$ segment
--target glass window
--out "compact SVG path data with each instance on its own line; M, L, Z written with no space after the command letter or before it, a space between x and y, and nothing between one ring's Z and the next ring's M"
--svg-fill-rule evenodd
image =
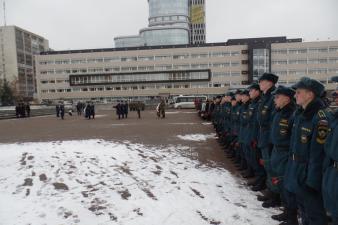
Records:
M287 49L273 49L271 50L272 54L287 54Z
M266 72L269 72L270 68L270 66L269 59L270 61L269 49L253 49L253 79L256 80L257 80L259 76Z
M334 47L329 47L329 52L338 52L338 46Z

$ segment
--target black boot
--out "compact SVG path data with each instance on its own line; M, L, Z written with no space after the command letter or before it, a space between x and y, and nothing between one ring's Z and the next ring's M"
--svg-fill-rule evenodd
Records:
M252 170L250 169L249 168L246 172L242 173L243 178L250 178L254 177L254 174Z
M279 224L282 225L298 225L297 211L296 209L286 209L287 219L281 223Z
M254 179L250 181L246 184L249 186L255 186L260 182L259 179Z
M252 191L256 191L255 192L264 190L266 187L266 186L265 182L261 182L259 183L255 186L251 188Z
M271 198L266 201L262 203L262 207L267 208L276 207L281 206L281 202L280 197L279 195L274 193L272 196L272 198Z
M262 194L264 195L261 195L257 196L257 200L263 202L264 202L272 198L273 193L269 190L266 191Z
M287 221L287 213L285 208L283 211L283 212L277 215L273 215L270 217L274 220L282 222L283 221Z

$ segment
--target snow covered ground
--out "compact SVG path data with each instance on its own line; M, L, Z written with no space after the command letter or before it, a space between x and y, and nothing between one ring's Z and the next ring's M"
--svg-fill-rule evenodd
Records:
M216 134L214 133L210 133L212 134L193 134L181 135L177 135L178 138L183 140L192 141L206 141L208 139L212 138L216 138Z
M225 224L237 225L252 224L277 224L269 218L276 210L263 209L256 200L256 196L242 185L238 179L222 168L214 168L208 167L189 157L189 147L181 146L163 146L151 147L125 142L118 143L100 140L0 144L0 225L70 225L74 224L91 225L123 224L130 225L192 225Z

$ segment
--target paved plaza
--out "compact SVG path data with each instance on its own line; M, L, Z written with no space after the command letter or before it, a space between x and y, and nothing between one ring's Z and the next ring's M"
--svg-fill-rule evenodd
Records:
M201 120L193 110L167 111L165 119L158 119L153 111L142 111L142 119L138 119L135 112L130 112L128 119L118 120L113 111L98 111L94 120L87 120L80 116L66 116L65 120L51 116L6 120L0 121L0 152L2 156L0 160L0 224L56 224L86 224L90 225L97 224L103 225L110 224L195 224L275 224L270 218L278 209L263 210L254 193L247 189L244 181L238 175L217 142L211 122Z

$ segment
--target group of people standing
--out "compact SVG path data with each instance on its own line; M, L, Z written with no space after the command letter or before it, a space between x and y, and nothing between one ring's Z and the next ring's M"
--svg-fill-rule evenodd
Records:
M81 103L83 102L78 102L76 105L77 115L81 117L83 112L85 117L87 119L95 119L95 106L93 102ZM59 119L59 116L63 121L65 114L65 106L63 102L61 101L56 104L56 115ZM71 116L73 115L73 110L72 108L68 110L68 115Z
M249 179L247 184L254 191L261 191L263 195L259 195L257 199L262 202L263 208L283 206L283 213L271 217L283 224L294 225L299 223L298 216L303 225L327 225L329 217L334 225L338 225L338 109L332 110L323 98L325 90L323 84L316 80L306 77L302 78L293 87L277 86L278 76L270 73L266 73L259 77L258 83L251 84L247 89L228 93L223 96L218 96L212 101L199 106L201 116L211 119L217 133L219 142L223 146L227 156L233 160L243 177ZM338 88L333 94L336 106L338 104ZM338 77L333 77L333 81L338 83Z
M116 115L117 115L119 120L122 119L126 118L126 119L128 118L129 106L127 101L123 102L124 101L118 101L116 106L113 107L116 109ZM138 113L139 119L140 117L140 113Z
M30 105L27 101L27 103L18 103L15 108L16 116L18 118L30 117Z
M86 120L87 119L95 119L95 106L93 102L87 102L87 105L86 103L84 110Z
M65 107L63 103L64 102L58 102L60 103L56 104L56 115L59 119L59 117L63 120L64 120L65 112Z

